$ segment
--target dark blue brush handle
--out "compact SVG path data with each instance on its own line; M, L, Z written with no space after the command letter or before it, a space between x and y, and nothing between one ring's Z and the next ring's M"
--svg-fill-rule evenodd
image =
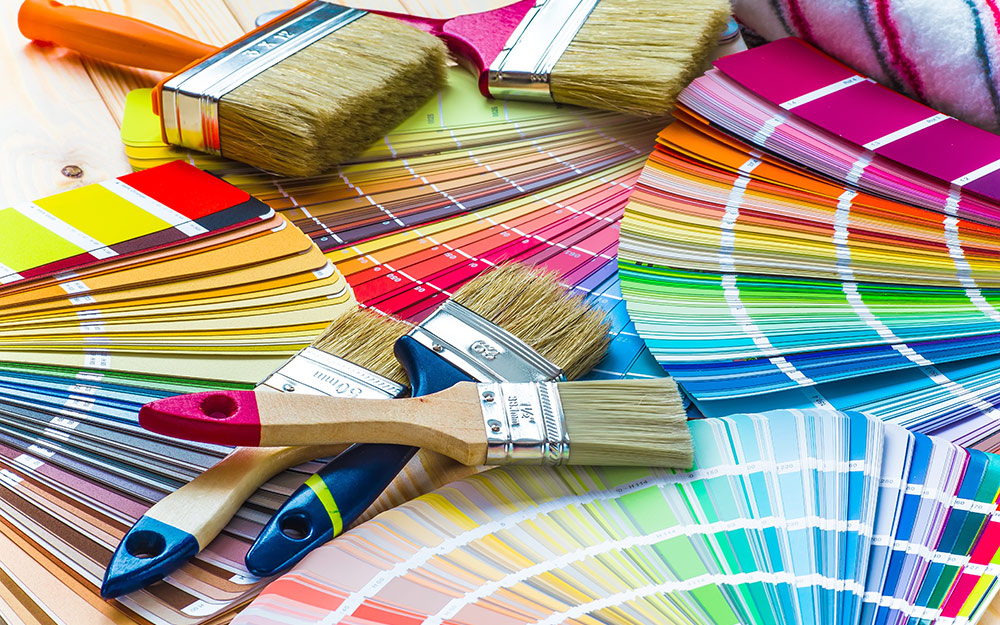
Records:
M293 565L314 548L337 536L369 507L393 480L417 451L415 447L385 444L355 444L340 454L297 489L266 525L246 555L245 563L249 571L261 577L273 575ZM420 396L446 389L461 381L475 380L408 336L403 336L395 342L394 353L410 378L412 396Z

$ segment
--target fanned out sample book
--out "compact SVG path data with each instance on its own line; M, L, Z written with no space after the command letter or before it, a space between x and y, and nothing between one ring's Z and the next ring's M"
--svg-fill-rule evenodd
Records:
M872 82L798 40L784 39L723 59L682 93L675 121L665 128L630 198L622 224L618 266L630 318L659 363L708 416L782 408L815 406L863 411L920 432L991 452L1000 444L1000 137L946 116Z
M604 624L663 623L701 625L964 623L977 619L995 589L1000 541L997 495L1000 490L1000 456L963 448L939 438L928 437L862 414L813 409L776 411L691 421L696 462L692 471L622 468L501 468L469 477L391 510L316 550L266 590L233 621L237 625L285 625L292 622L359 625Z
M125 532L151 505L224 457L229 448L191 443L145 432L138 426L137 411L145 402L179 393L222 388L250 388L312 340L336 315L357 306L348 283L310 239L273 209L239 189L188 164L178 161L0 210L0 396L0 614L22 623L125 623L130 619L179 625L197 622L225 611L264 584L244 574L243 556L261 526L316 464L283 473L254 495L221 536L190 564L168 580L113 604L97 596L106 565Z

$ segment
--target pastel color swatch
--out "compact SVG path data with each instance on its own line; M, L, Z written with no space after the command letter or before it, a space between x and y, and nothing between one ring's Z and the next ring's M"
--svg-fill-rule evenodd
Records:
M1000 483L1000 460L994 455L965 450L945 440L918 435L864 414L813 409L777 411L691 421L696 463L690 471L585 467L565 468L517 467L497 469L465 479L391 510L318 549L268 588L233 621L238 625L274 625L296 620L334 624L621 623L825 623L951 622L958 610L972 616L985 595L972 579L996 573L981 564L998 546L992 535Z

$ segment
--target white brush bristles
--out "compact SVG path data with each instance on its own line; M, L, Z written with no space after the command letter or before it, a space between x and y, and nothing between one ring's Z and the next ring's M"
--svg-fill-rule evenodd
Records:
M361 308L357 308L344 313L332 321L321 336L312 343L312 347L351 362L358 366L401 384L408 384L408 378L393 354L393 346L396 340L408 332L412 326L405 322Z
M443 86L446 79L446 49L439 39L393 19L369 13L257 75L223 97L219 105L221 154L275 173L297 176L315 175L352 159L406 119Z
M689 469L693 462L693 448L682 399L676 384L671 378L647 380L602 380L559 384L559 393L567 424L571 464L601 465L656 466Z
M567 379L575 379L590 370L604 355L607 349L609 324L604 321L606 313L587 304L579 294L573 295L559 283L556 273L511 262L481 274L460 288L451 299L511 333L551 362L563 369Z
M554 101L645 116L664 116L672 110L677 96L705 67L708 56L716 47L731 10L729 0L601 0L552 70L550 88Z

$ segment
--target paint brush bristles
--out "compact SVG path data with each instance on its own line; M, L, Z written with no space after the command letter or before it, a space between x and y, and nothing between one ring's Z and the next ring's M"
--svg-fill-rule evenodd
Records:
M337 444L288 447L239 448L177 490L164 497L145 513L122 540L109 563L101 589L104 598L116 597L143 587L174 571L214 540L243 504L260 486L282 471L317 458L339 454L346 446ZM362 309L355 309L336 318L312 345L295 356L258 386L272 389L268 394L333 393L360 367L385 380L377 380L363 391L368 396L391 397L405 392L406 375L392 354L392 343L411 328L409 324ZM142 557L133 556L129 546L143 553ZM327 358L316 350L340 359Z
M221 150L224 156L286 175L314 175L357 156L366 148L408 117L445 84L446 49L437 39L395 19L369 14L321 39L241 85L222 98L219 105Z
M610 454L626 465L690 467L693 461L693 449L682 400L676 383L669 377L640 384L631 384L626 380L581 382L559 385L559 395L566 415L570 444L570 463L588 465L604 464Z
M731 10L729 0L601 0L593 10L551 72L550 89L554 101L647 116L664 115L672 110L677 96L705 67L710 52L715 49Z
M604 356L609 342L608 333L610 325L604 320L606 313L585 303L581 295L573 295L557 281L557 273L512 262L481 274L460 288L451 299L516 336L545 358L561 368L568 379L575 379L588 371Z
M397 319L360 308L356 308L336 318L312 344L312 347L351 362L358 366L401 384L407 384L407 376L393 354L392 348L395 341L410 330L410 325Z
M285 175L310 176L357 157L363 150L401 123L445 84L445 47L435 38L397 20L370 13L347 26L327 36L234 89L219 102L219 130L223 156Z
M306 176L319 174L356 157L416 111L446 83L445 45L433 36L400 21L319 0L304 3L219 49L139 20L80 7L64 6L55 0L25 0L17 20L24 36L74 49L94 58L174 72L154 89L154 105L159 115L164 139L170 143L231 158L282 175Z

